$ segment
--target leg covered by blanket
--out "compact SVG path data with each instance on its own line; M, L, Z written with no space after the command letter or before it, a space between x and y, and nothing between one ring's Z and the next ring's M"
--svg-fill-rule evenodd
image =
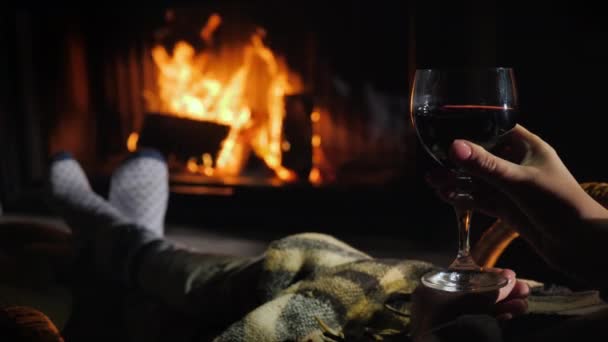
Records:
M304 233L286 237L270 244L266 252L258 258L242 259L197 254L180 249L150 247L142 256L138 274L139 284L144 291L161 297L168 303L201 317L201 329L210 324L233 323L217 337L215 341L339 341L365 341L401 339L408 334L410 295L419 283L420 276L431 268L431 264L420 261L383 260L373 258L328 235L313 233Z
M50 202L72 228L80 250L91 255L98 273L131 289L139 291L186 315L200 319L199 328L205 332L222 329L215 337L217 341L322 341L328 338L339 340L352 335L353 339L407 334L409 320L406 302L418 283L420 276L432 267L428 263L417 261L377 260L328 235L307 233L287 237L271 243L265 253L255 258L246 258L204 254L170 242L162 236L162 225L167 195L167 167L159 153L143 152L132 155L114 175L109 201L94 193L77 161L68 154L59 155L52 163L49 181Z

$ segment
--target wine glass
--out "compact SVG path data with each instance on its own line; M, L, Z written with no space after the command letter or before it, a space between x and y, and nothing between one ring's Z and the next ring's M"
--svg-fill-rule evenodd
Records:
M455 139L465 139L478 144L491 151L499 141L502 136L515 126L517 117L517 92L513 70L509 68L463 68L459 69L416 69L410 101L410 115L419 139L427 152L443 167L448 168L456 174L457 190L451 195L459 197L457 203L469 203L472 198L470 176L450 162L448 155L449 148ZM474 261L470 253L469 236L472 208L466 205L455 205L459 234L458 252L456 258L448 268L434 270L422 276L422 284L432 288L452 292L476 292L497 290L507 284L507 279L499 274L485 270Z

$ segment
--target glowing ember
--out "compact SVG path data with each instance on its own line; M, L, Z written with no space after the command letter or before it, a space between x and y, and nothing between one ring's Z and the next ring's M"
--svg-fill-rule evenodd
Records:
M324 179L323 175L321 171L321 166L323 163L324 156L323 151L321 147L321 136L319 132L319 124L321 117L320 111L317 107L311 114L310 118L313 132L311 140L312 150L312 167L309 173L308 179L310 183L316 186L323 184Z
M321 138L318 134L314 134L312 137L311 142L312 146L315 147L320 147L321 145Z
M158 69L158 93L152 96L150 90L145 93L148 102L149 110L165 114L228 125L231 129L216 156L205 155L200 159L202 163L197 162L198 158L191 158L186 166L189 171L202 173L206 175L238 175L243 168L248 156L251 151L261 158L275 173L282 180L295 180L295 173L282 166L282 150L285 146L282 142L282 128L284 116L284 96L300 91L300 82L288 69L285 62L274 54L263 42L265 31L257 30L245 44L198 52L189 43L182 41L176 43L171 54L162 46L155 46L152 51L152 57ZM219 15L213 14L199 33L203 41L209 43L222 21Z
M313 167L310 172L309 175L309 182L315 185L320 184L322 180L321 178L321 174L319 169L315 167Z
M129 136L127 140L127 149L129 152L133 152L136 151L139 138L139 134L135 132L132 132Z

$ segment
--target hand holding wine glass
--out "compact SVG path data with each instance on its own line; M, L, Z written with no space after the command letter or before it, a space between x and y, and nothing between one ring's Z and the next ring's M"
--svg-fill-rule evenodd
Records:
M518 124L509 129L493 142L476 141L476 135L467 136L461 134L445 144L446 148L443 152L444 163L439 159L441 166L426 178L443 199L459 208L465 207L472 208L506 221L552 265L557 269L601 291L608 289L608 278L603 270L608 269L608 259L602 257L602 252L608 244L608 209L585 192L560 158L556 150L537 135ZM414 101L421 89L414 87L411 106L433 107L435 101ZM421 88L433 89L429 93L441 93L445 91L437 82L430 82ZM546 334L554 338L568 331L557 327ZM525 295L525 291L509 290L510 284L501 288L498 284L499 291ZM463 174L475 177L475 181L462 186ZM516 308L525 308L524 298L516 298ZM432 290L443 288L430 283L423 278L423 282ZM459 304L442 306L461 312ZM465 277L455 276L446 278L457 283ZM455 295L467 294L472 291L470 287ZM458 270L448 269L445 274L458 274ZM461 194L464 188L470 191L471 196ZM459 291L453 285L447 291ZM467 234L460 234L467 241ZM441 130L435 130L432 134L438 134ZM513 303L509 300L507 305L512 307ZM595 323L604 324L601 320ZM460 245L462 251L462 238Z
M452 171L456 176L456 186L451 193L459 227L459 245L457 257L448 269L432 271L421 279L423 284L431 288L453 292L471 292L492 291L507 285L508 280L499 274L485 271L475 263L470 254L469 233L472 211L472 207L465 204L473 202L471 177L464 169L452 163L449 158L449 151L453 142L458 139L466 139L490 150L494 148L503 136L515 126L517 118L517 94L513 70L509 68L480 68L478 69L457 69L453 70L425 69L416 71L411 97L410 110L413 123L419 138L428 153L443 167Z
M456 140L451 146L449 153L452 162L476 177L474 198L470 203L474 208L490 216L496 217L507 222L554 268L599 288L608 288L608 278L597 269L605 269L608 265L604 258L596 258L608 243L608 210L585 192L560 158L554 148L541 138L520 125L516 125L503 139L503 146L493 153L470 141ZM455 204L459 199L448 196L456 187L453 174L447 169L438 168L429 174L428 181L444 201Z

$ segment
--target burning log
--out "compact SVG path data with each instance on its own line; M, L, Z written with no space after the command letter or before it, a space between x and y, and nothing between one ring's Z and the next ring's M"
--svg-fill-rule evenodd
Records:
M140 147L151 147L157 149L166 155L172 154L181 159L186 160L193 156L200 156L206 152L213 156L220 151L222 143L228 134L230 127L226 125L205 121L194 120L180 117L155 113L149 113L145 115L142 128L137 145Z

